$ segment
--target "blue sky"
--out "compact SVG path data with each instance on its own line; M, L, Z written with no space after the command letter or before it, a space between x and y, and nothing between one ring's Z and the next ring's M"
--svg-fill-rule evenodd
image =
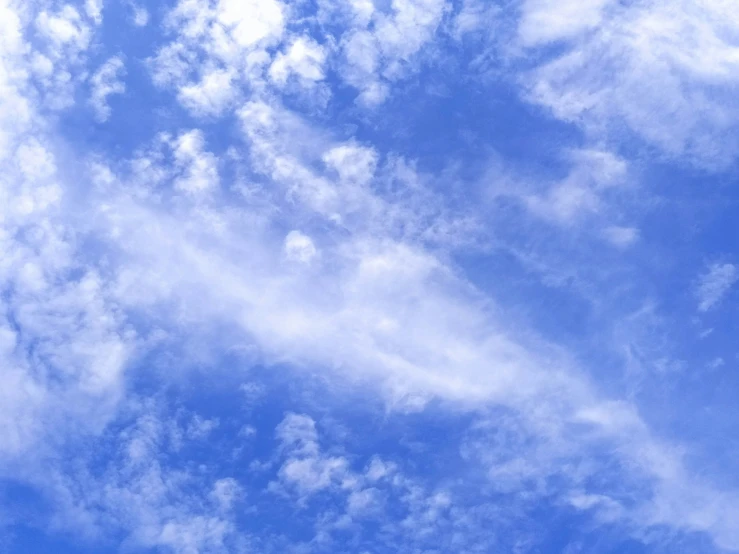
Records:
M739 510L736 316L739 123L739 23L731 2L572 0L167 0L0 0L0 551L12 553L493 553L718 553L739 551Z

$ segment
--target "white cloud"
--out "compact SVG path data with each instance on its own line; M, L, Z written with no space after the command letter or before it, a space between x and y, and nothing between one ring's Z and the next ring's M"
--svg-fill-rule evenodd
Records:
M345 39L344 52L351 71L348 75L350 78L350 82L356 86L360 86L359 79L372 74L376 71L379 65L380 54L376 39L373 34L365 30L359 30L352 33Z
M78 10L69 3L54 11L43 10L36 14L35 9L31 8L24 12L26 32L34 32L36 40L28 44L26 52L31 62L23 59L24 74L32 67L34 84L39 96L35 96L36 108L49 108L53 110L62 110L74 105L77 87L87 79L87 68L83 66L87 57L87 51L92 43L95 22L88 17L83 17Z
M0 456L17 455L32 447L41 448L42 442L70 424L79 431L100 429L109 420L122 392L122 376L131 347L131 338L120 329L118 314L107 298L99 276L91 271L82 272L80 278L71 278L69 273L78 269L69 256L74 252L66 241L41 221L39 226L32 224L16 228L25 230L35 238L29 243L4 236L0 243L5 253L4 265L0 269L0 280L4 287L12 285L15 291L3 303L5 326L12 321L19 334L8 336L16 345L0 362L5 368L0 426L6 439L0 449Z
M78 52L87 48L90 40L90 31L77 10L70 5L66 5L59 12L53 13L43 11L36 17L36 26L40 33L49 39L53 48L54 57L60 57Z
M121 78L125 75L125 68L123 60L119 55L106 61L90 78L91 84L91 95L90 102L95 112L96 117L99 122L104 122L108 120L111 114L111 109L108 103L108 98L113 95L119 95L125 93L126 87Z
M602 21L605 8L614 0L558 0L526 0L523 4L521 18L518 30L522 42L527 46L531 46L543 43L575 37L580 34L599 25Z
M603 233L606 240L618 248L626 248L634 244L639 238L639 230L632 227L614 226L610 226L604 229Z
M372 149L353 145L342 145L331 149L323 156L323 160L326 164L337 172L343 181L355 183L362 185L369 183L374 177L378 157L376 152Z
M0 173L3 177L0 187L0 287L4 292L0 301L1 365L0 433L6 438L0 446L0 462L4 466L33 452L32 458L54 448L62 436L69 438L99 431L109 422L121 398L123 374L135 341L134 335L124 329L120 312L109 296L104 279L98 269L85 261L64 209L69 189L61 176L69 172L67 157L58 155L59 141L47 133L49 127L40 112L56 106L46 88L60 83L61 96L72 92L79 79L68 76L71 68L89 41L89 31L78 11L68 6L52 13L43 11L35 17L32 9L16 13L13 5L2 3L0 10L0 124ZM39 41L25 43L22 36L32 33L32 25L39 33ZM29 86L32 76L38 79L38 88Z
M536 215L563 224L573 224L590 215L607 211L608 207L604 197L615 188L622 187L627 184L628 164L621 158L607 151L583 149L569 152L567 158L572 167L566 178L556 183L543 194L527 195L524 200L528 208Z
M269 199L280 208L274 214L290 213L290 221L307 221L306 233L336 231L321 241L321 266L314 272L295 272L282 263L285 248L284 219L264 220L256 227L248 204L218 212L218 228L201 227L190 208L123 203L126 209L116 210L115 224L122 230L114 242L127 264L119 276L136 287L119 287L119 301L131 310L176 305L177 323L196 320L200 329L207 321L239 329L259 346L265 364L291 362L297 367L329 367L342 379L373 383L392 398L442 398L459 407L499 406L521 416L526 433L553 445L551 453L526 463L526 455L497 465L495 474L511 485L556 474L562 460L586 455L603 442L614 445L627 466L660 491L639 506L655 521L691 530L708 531L728 544L731 530L721 517L697 523L695 514L709 506L708 497L716 490L708 483L692 481L681 457L652 434L631 403L612 403L595 390L565 353L535 336L515 333L516 321L499 319L490 299L481 297L432 249L419 239L425 226L438 224L433 217L418 218L414 194L425 200L422 181L407 165L388 163L377 169L378 160L352 143L337 143L280 107L252 101L241 113L251 169L269 178ZM321 453L313 422L292 417L279 431L287 455L280 469L281 491L292 491L305 500L318 491L333 490L350 477L345 456ZM600 195L619 189L629 173L618 158L592 151L574 153L588 188ZM676 509L685 485L699 498L692 508ZM389 185L400 188L401 205L397 205L392 194L379 197L374 190L392 190ZM439 513L443 507L429 502L423 510ZM567 435L571 426L584 434ZM107 215L97 220L105 229ZM665 502L669 510L657 510Z
M569 44L562 53L535 69L523 79L529 98L550 108L557 117L580 124L593 136L611 135L627 127L647 143L656 146L669 156L687 155L688 159L706 167L724 167L734 156L739 148L735 131L739 121L739 110L732 91L736 85L737 45L733 38L737 32L737 24L729 4L721 0L712 0L699 4L682 0L668 5L658 2L625 5L596 0L589 2L555 2L531 0L525 3L519 30L523 44L545 45L566 38ZM573 10L574 17L566 17Z
M86 0L85 5L85 10L87 14L96 24L100 24L102 22L103 0Z
M349 495L347 501L347 513L353 518L362 518L376 514L381 509L381 498L378 489L372 488L352 491Z
M326 67L332 63L334 56L342 58L341 73L349 84L359 90L358 103L366 105L379 104L390 93L389 84L414 72L423 47L431 41L448 8L444 0L395 0L387 10L376 10L372 2L354 2L350 5L322 4L323 15L330 20L332 16L345 18L351 12L349 29L338 30L330 26L321 26L313 37L304 34L287 32L293 9L275 0L243 3L227 0L221 0L208 7L181 0L168 16L168 26L175 34L173 41L163 47L150 61L155 82L161 86L174 86L179 92L180 101L196 113L211 113L198 111L199 103L190 101L194 90L201 87L207 73L218 72L232 76L229 82L221 81L216 88L229 98L261 90L267 81L283 89L292 83L300 85L287 90L313 89L314 101L321 105L329 94L329 88L319 86L320 94L315 98L316 84L324 80Z
M353 13L355 19L355 23L359 26L366 26L370 22L375 10L373 0L349 0L350 7Z
M280 483L272 482L270 489L296 501L299 507L313 509L310 519L316 529L311 544L331 545L336 549L348 549L342 545L354 544L359 539L378 548L401 552L423 552L435 549L462 551L488 551L500 541L491 540L491 512L484 493L471 499L455 493L453 483L438 484L422 475L409 475L392 463L374 457L369 469L362 471L355 470L349 460L357 456L349 455L345 458L330 457L318 450L307 456L299 457L288 450L283 452L284 461L278 472ZM311 475L309 482L314 488L301 488L284 473L285 467L294 463L298 458L323 469L331 462L341 461L341 469L330 473L325 479L323 473L306 471L303 466L300 476ZM304 421L314 430L313 420L309 417L289 414L280 426L296 418ZM332 450L343 450L343 445L332 444ZM317 494L323 500L317 502Z
M317 254L317 250L312 240L307 236L297 231L291 231L285 239L285 254L289 260L304 263L309 263Z
M211 419L203 418L196 414L189 423L186 430L187 437L192 440L201 440L207 438L213 431L219 427L220 422L217 418Z
M598 196L591 188L579 182L566 181L556 185L543 197L535 196L528 198L528 207L535 213L547 218L564 223L570 223L576 218L581 216L585 213L598 211L600 203Z
M461 39L466 35L470 33L494 33L498 17L501 11L499 6L489 4L483 0L463 0L461 8L453 19L450 31L451 35L457 40Z
M282 443L282 464L278 471L279 482L273 482L269 489L294 497L300 506L306 506L313 496L319 493L330 494L334 499L330 508L316 517L317 527L315 540L327 540L336 529L343 533L360 530L362 520L375 519L383 523L383 534L374 538L379 544L388 541L390 545L414 544L420 536L428 534L444 535L443 527L436 528L436 524L445 518L447 509L453 504L447 492L429 492L419 483L401 473L394 464L384 462L376 456L367 472L355 471L346 457L326 455L317 444L319 439L315 423L309 416L288 414L278 427L277 434ZM404 516L396 521L386 516L386 500ZM402 538L410 532L412 538Z
M150 226L161 227L169 216L141 213L147 220L118 220L117 225L125 225L123 249L142 244L136 236L147 235L146 248L133 250L128 271L145 271L131 281L156 297L158 286L148 290L149 279L170 283L166 290L182 294L213 279L223 284L209 288L212 299L194 310L225 305L257 341L267 356L286 357L311 364L352 367L391 383L395 390L405 389L467 400L507 397L515 375L527 374L531 387L557 377L537 370L538 362L479 311L480 300L463 292L464 287L434 255L408 240L443 222L443 217L422 216L378 198L368 186L358 189L352 179L365 182L375 160L366 151L346 149L330 142L321 148L320 141L295 133L299 128L278 111L261 105L249 105L242 118L251 144L254 166L272 178L271 192L279 204L325 219L326 225L338 225L345 239L328 249L322 246L321 257L333 271L322 275L321 290L341 292L340 296L314 297L315 286L310 275L278 276L276 265L283 252L271 253L268 246L276 242L270 231L246 228L236 219L222 219L221 236L188 241L174 226L164 235ZM308 165L329 155L344 164L344 179L316 174ZM226 255L220 250L226 240L250 253ZM424 190L416 183L398 194L405 201ZM234 265L232 257L263 261L258 265ZM194 250L192 244L217 240L207 252ZM298 152L303 149L317 149L304 164ZM447 315L442 320L432 315L441 311ZM192 264L192 269L183 272L183 263ZM403 179L398 179L393 186L403 187ZM496 363L496 373L485 370ZM153 252L168 252L161 258ZM474 330L478 325L488 331Z
M365 476L370 483L373 483L393 475L397 469L394 464L385 462L378 457L373 457L366 471Z
M16 152L16 162L21 173L25 179L31 182L36 182L45 180L54 175L56 171L56 163L53 155L36 139L30 138L19 146Z
M125 176L97 165L95 187L81 187L74 199L86 219L83 227L68 223L58 158L43 136L25 137L32 108L20 92L25 78L0 75L2 115L8 161L0 169L8 178L0 190L0 283L13 294L1 300L0 361L5 368L0 415L4 456L17 456L64 426L100 431L111 418L123 394L126 364L138 341L125 322L141 314L191 337L209 328L227 329L256 343L266 363L325 368L328 374L388 391L389 403L401 397L415 407L436 396L461 411L498 405L518 415L539 456L492 460L490 473L510 485L557 474L564 460L588 459L594 444L607 444L656 492L638 508L645 521L712 533L724 545L735 546L736 495L692 478L680 454L652 435L632 404L609 402L591 385L568 356L506 315L461 277L445 253L456 245L453 229L460 218L449 216L409 163L350 141L340 142L289 113L273 98L250 99L239 113L249 165L220 158L206 149L204 133L197 129L159 138L161 151L139 153ZM243 88L270 74L278 84L293 74L309 81L322 77L326 60L283 44L288 8L276 2L209 4L181 1L169 19L176 38L152 62L161 85L173 87L183 105L195 115L218 115L236 103ZM238 486L226 477L218 480L192 501L181 488L193 476L167 470L157 456L165 432L161 423L144 418L121 444L121 464L80 494L112 520L129 523L134 544L186 552L226 549L233 524L224 516L238 495ZM407 485L392 465L375 459L364 474L351 470L348 457L321 450L315 423L307 416L289 415L277 431L283 450L279 476L284 489L305 499L318 491L344 491L348 515L360 519L381 505L380 487L389 482L403 490L409 513L402 526L423 535L454 516L450 494ZM385 12L356 1L353 36L365 41L354 60L342 42L350 69L370 78L358 87L368 101L381 101L435 32L447 8L440 2L394 1ZM573 153L573 170L564 180L530 195L532 211L558 222L568 222L603 209L604 197L627 180L627 166L619 157L596 149ZM36 75L53 74L65 48L76 52L88 42L82 17L66 9L35 19L55 51L33 58ZM228 162L264 180L262 205L238 201L219 205L220 167ZM713 307L728 289L726 263L699 286L699 306ZM615 512L605 496L583 491L567 497L576 508ZM89 232L106 256L100 267L79 247L75 237ZM13 55L24 56L13 17L0 23L9 32L0 38ZM607 224L603 234L622 247L634 240L629 228ZM215 428L215 420L196 420L182 434L201 439ZM318 254L314 243L321 244L321 265L297 272L282 257L308 262ZM580 28L564 27L545 40L576 36ZM584 426L587 437L567 434ZM173 191L158 185L172 181ZM208 63L193 64L203 54Z
M323 66L326 60L326 55L323 48L310 38L304 37L299 37L283 52L279 53L275 58L269 70L272 81L278 85L284 85L291 75L295 75L304 83L312 83L324 79Z
M217 188L220 182L216 158L212 153L205 151L205 142L202 132L198 130L194 130L181 134L172 144L176 167L181 173L176 179L174 185L176 189L191 195L200 195Z
M276 430L276 436L281 442L283 447L302 455L311 456L317 455L319 450L318 443L318 434L314 420L308 416L299 414L287 414Z
M375 23L375 36L379 46L385 55L398 60L406 59L415 54L431 39L441 21L443 15L448 6L444 0L393 0L390 14L377 13ZM393 62L388 69L394 72Z
M302 498L331 486L345 477L348 463L344 458L324 455L320 450L315 422L309 417L304 415L288 414L278 427L276 433L281 442L286 459L279 471L280 478L284 486L295 489Z
M708 267L707 271L701 276L697 287L696 294L698 301L698 311L705 312L715 307L722 300L739 278L739 274L735 265L728 263L714 263Z
M132 6L133 12L133 22L135 26L139 27L143 27L147 25L149 21L149 13L143 6Z
M281 479L288 486L295 487L300 494L304 496L329 487L336 479L340 479L345 470L346 460L340 457L296 457L286 461L280 470Z
M387 99L390 94L390 88L386 83L370 82L362 89L357 99L358 104L367 107L373 107L383 103Z
M607 496L603 495L580 493L575 493L568 498L571 505L580 510L596 510L600 522L609 523L622 519L624 515L624 508L618 502Z
M2 48L2 60L6 70L0 73L0 161L5 159L14 152L15 148L16 137L31 124L33 109L23 92L26 84L25 73L23 69L23 55L25 51L25 45L22 38L23 30L19 16L8 6L0 5L0 48Z
M285 22L285 9L282 3L276 0L249 0L245 1L233 0L221 0L216 4L215 16L218 22L224 25L236 42L242 46L251 46L265 40L272 41L281 35Z
M104 438L117 446L102 463L87 452L78 453L74 464L64 464L34 479L48 484L58 510L53 523L93 537L100 536L100 532L122 534L126 547L140 549L163 549L176 553L234 551L238 544L238 534L235 530L233 510L241 489L233 478L223 477L212 482L169 457L172 446L167 438L167 426L152 401L145 401L137 408L133 408L138 417L132 422L127 422L116 433L108 432Z
M42 54L36 52L32 60L31 64L32 72L42 79L48 79L53 73L54 68L50 59Z
M414 58L420 55L424 46L431 41L442 22L442 18L449 7L444 0L393 0L387 11L375 9L363 2L352 2L355 17L349 29L343 32L340 41L343 58L342 74L347 83L359 90L358 103L368 106L375 106L383 102L390 93L389 83L401 80L414 71Z
M219 115L236 101L243 90L263 79L263 73L269 65L271 56L266 49L281 42L284 31L286 8L277 0L250 0L246 2L235 0L220 0L212 6L200 5L187 0L181 0L168 14L167 27L174 32L174 39L149 60L155 82L160 86L173 86L177 91L179 101L196 115L209 116ZM284 70L302 71L307 77L314 76L316 69L311 61L316 52L311 49L305 50L301 59L300 44L295 53L294 65Z
M234 478L223 478L214 483L211 495L215 500L221 511L227 511L231 509L235 501L242 493L242 488Z
M234 81L234 74L228 70L215 69L203 73L199 82L183 85L179 91L178 98L182 105L197 115L211 116L218 116L235 101L237 93L233 85Z

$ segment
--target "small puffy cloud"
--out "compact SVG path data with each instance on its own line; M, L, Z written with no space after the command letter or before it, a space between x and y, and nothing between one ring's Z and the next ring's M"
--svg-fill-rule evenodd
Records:
M44 10L36 17L36 27L40 33L48 39L54 49L50 52L57 58L62 57L66 49L76 52L85 49L89 43L90 37L90 31L77 10L70 5L66 5L58 13L50 13Z
M16 152L16 162L21 172L26 179L33 182L46 179L52 176L56 171L56 164L53 154L46 149L37 139L31 139L20 145Z
M89 18L93 20L96 24L100 24L102 20L103 0L86 0L85 5L85 11Z
M324 48L308 37L299 37L285 51L278 54L270 67L269 74L272 81L279 86L284 85L291 75L295 75L302 83L311 84L324 78L323 66L326 60L326 55Z
M34 293L38 293L46 289L47 285L45 277L41 268L38 264L31 262L27 262L19 269L17 276L17 285L19 290Z
M357 103L362 106L370 107L378 105L384 102L390 94L390 89L386 83L378 82L372 82L365 86L357 98Z
M175 181L175 188L186 193L196 195L212 190L219 185L219 177L216 158L212 153L205 151L205 142L202 132L198 130L192 130L181 135L174 141L173 148L175 163L181 174Z
M251 46L263 41L272 41L281 36L285 23L284 5L276 0L220 0L217 4L215 12L217 21L229 30L235 42L241 46Z
M369 482L376 482L392 475L397 469L394 464L385 462L376 456L371 462L364 475Z
M455 39L460 40L466 35L470 33L485 32L490 32L494 27L495 21L501 10L499 6L482 0L463 0L462 7L453 19L451 34Z
M373 2L361 0L353 0L349 6L353 25L341 36L340 45L342 55L341 74L344 80L358 91L357 104L368 107L375 107L383 102L390 93L389 85L414 72L417 66L414 60L423 50L423 46L432 40L449 5L443 0L394 0L390 10L376 9Z
M123 94L126 90L125 85L121 80L125 73L125 68L123 60L118 56L110 59L101 66L92 76L90 80L91 84L91 92L90 103L95 113L96 119L100 122L104 122L108 120L111 114L111 109L107 101L109 96Z
M37 52L35 52L31 61L31 69L38 78L42 80L46 80L52 75L54 68L52 61L48 57Z
M522 17L518 30L521 41L528 46L569 38L598 25L601 21L604 9L614 0L528 0L523 3Z
M280 469L280 477L287 485L295 487L300 493L305 495L317 492L330 486L345 473L347 465L346 459L339 457L322 457L290 458Z
M211 433L213 431L219 427L220 421L216 418L211 419L203 418L198 415L195 415L188 425L186 430L186 434L189 439L196 440L206 439Z
M357 101L362 105L371 106L381 104L389 94L387 84L382 81L378 73L382 57L375 37L371 32L360 30L350 34L344 39L343 50L344 59L343 74L345 80L360 91Z
M724 297L735 283L739 277L736 265L729 263L713 263L700 278L697 288L696 293L699 311L705 312L716 306Z
M318 449L318 434L314 420L309 416L300 414L288 413L276 429L276 435L282 444L284 448L307 455L313 455L317 453Z
M375 34L379 46L382 52L393 61L406 59L419 52L423 45L431 40L442 20L444 13L448 7L445 0L396 0L392 2L393 10L389 13L380 15L376 18L375 29ZM390 67L392 72L392 61Z
M144 6L132 5L132 20L135 26L139 27L143 27L147 25L149 21L149 12Z
M286 258L294 262L305 263L309 263L317 254L317 250L311 238L298 231L291 231L285 239L284 247Z
M564 224L572 223L575 219L585 213L598 211L600 200L593 190L584 184L574 181L566 181L555 186L544 196L532 196L527 199L527 206L534 213L542 217Z
M569 152L569 157L574 165L574 172L586 179L592 181L594 187L600 189L605 189L622 184L628 176L628 164L623 158L607 150L593 149L577 149Z
M579 492L571 494L568 499L569 503L575 508L582 511L591 510L595 511L599 520L606 523L614 522L622 518L625 512L624 508L617 502L608 496Z
M355 24L359 26L366 26L370 21L376 9L372 0L349 0L350 8L352 12Z
M618 248L627 248L636 242L639 237L639 230L633 227L613 226L609 226L603 230L603 236L609 243Z
M286 416L277 428L276 434L281 443L286 459L279 471L280 480L285 487L296 490L302 498L327 488L340 481L348 474L348 461L342 457L327 456L321 452L318 442L318 435L314 420L308 416L290 413Z
M167 13L166 24L175 37L148 60L156 84L161 87L173 87L181 104L196 115L218 116L237 100L241 92L264 80L264 69L269 66L272 55L269 49L280 44L286 23L285 5L276 0L220 0L212 5L181 0ZM299 68L310 76L313 70L304 64Z
M607 205L604 196L612 189L625 184L628 176L628 165L622 158L606 151L587 149L581 149L568 152L567 156L571 165L570 171L566 178L557 182L544 194L530 195L525 198L526 205L534 214L561 224L573 224L584 216L602 211Z
M186 85L180 88L178 97L183 106L196 115L211 116L216 116L222 113L235 99L237 94L234 83L234 75L230 70L214 69L203 74L199 82Z
M347 501L347 513L354 518L358 518L367 517L377 513L381 506L381 496L379 490L374 488L368 488L366 489L352 491L349 495Z
M359 184L365 184L373 178L377 163L377 153L372 149L349 144L335 147L328 151L323 157L324 162L338 173L341 180L352 182Z
M234 503L242 493L241 487L235 479L231 478L223 478L215 482L210 496L215 502L221 511L227 511L231 509Z
M149 64L153 82L160 87L176 86L186 82L192 64L195 58L195 54L187 49L184 45L178 42L168 44L159 50L155 56L149 59Z
M353 82L356 77L357 85L359 87L361 78L368 76L375 72L379 64L380 55L378 49L375 37L370 33L362 30L353 33L345 39L344 50L344 55L350 71L349 76Z

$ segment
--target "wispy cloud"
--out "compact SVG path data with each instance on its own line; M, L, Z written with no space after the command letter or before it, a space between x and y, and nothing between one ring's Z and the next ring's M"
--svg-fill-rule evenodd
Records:
M114 57L105 62L91 77L91 94L90 103L94 110L96 117L99 122L103 122L107 121L111 114L111 108L108 103L108 98L113 95L119 95L125 93L125 85L121 79L125 74L125 68L123 60L119 57Z
M698 308L700 312L705 312L715 307L725 296L728 293L739 277L736 266L730 263L715 263L710 265L700 279L696 289L696 294L698 301Z
M703 166L726 166L736 153L737 143L731 138L737 123L737 112L729 97L732 88L735 44L730 38L736 29L723 1L707 2L698 7L688 2L680 2L669 7L654 3L630 6L599 0L584 3L531 1L525 2L519 30L523 46L539 46L567 40L564 52L533 70L524 80L531 100L549 107L557 117L580 124L592 132L616 132L624 125L646 142L656 146L672 157L684 155ZM679 35L693 37L687 42L678 40ZM717 136L723 137L720 145L713 139ZM574 10L569 18L564 15Z
M684 165L698 164L717 190L735 153L734 28L729 7L718 1L670 5L528 0L511 7L468 1L412 0L298 3L181 0L151 13L129 2L122 22L107 20L120 11L99 1L0 3L0 436L0 476L43 490L55 526L96 544L184 553L230 551L535 551L551 524L541 513L588 518L582 532L648 541L656 529L667 529L665 543L696 533L709 551L739 550L739 498L724 432L733 417L732 347L719 320L710 336L697 337L695 308L673 284L693 282L698 313L721 307L738 278L733 263L711 263L697 279L684 268L717 249L705 214L732 215L732 202L714 202L713 191L697 202ZM696 379L692 368L713 368L727 380Z

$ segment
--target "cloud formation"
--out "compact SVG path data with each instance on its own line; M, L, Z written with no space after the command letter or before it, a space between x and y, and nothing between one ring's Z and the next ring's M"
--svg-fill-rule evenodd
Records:
M716 263L709 266L707 270L701 277L696 292L698 300L698 307L699 311L704 312L708 311L720 302L723 297L727 294L738 278L736 265L728 263Z
M52 543L63 536L101 551L223 552L546 551L555 529L573 529L561 548L594 551L636 542L647 552L679 548L711 552L739 550L739 495L729 428L734 419L733 345L722 321L737 274L733 263L710 263L696 279L696 260L733 259L732 247L715 230L736 216L728 187L735 156L734 18L724 2L632 3L529 0L503 7L468 1L412 0L297 3L181 0L156 10L132 2L118 7L92 0L52 3L0 1L0 436L0 515L13 512L12 485L35 491L22 498ZM35 539L19 532L10 549L33 552ZM0 519L2 532L22 530L16 518ZM693 187L697 172L707 183L699 198ZM711 316L711 335L694 328ZM694 367L710 368L711 377L695 377Z

